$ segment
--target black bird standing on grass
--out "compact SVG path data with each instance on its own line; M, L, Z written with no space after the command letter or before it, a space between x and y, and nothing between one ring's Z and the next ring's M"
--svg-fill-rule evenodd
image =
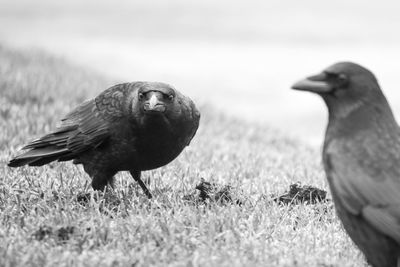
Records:
M400 130L387 101L380 88L376 78L370 71L359 65L348 62L343 62L332 65L319 74L309 77L294 84L291 88L317 93L322 97L328 107L329 115L329 122L327 127L323 150L323 159L324 167L338 214L348 234L366 257L369 263L376 267L398 266L400 262Z
M55 131L36 140L24 147L27 151L11 160L8 165L13 168L25 165L34 166L40 166L56 160L61 161L73 160L73 164L83 164L84 169L92 178L92 187L96 190L103 190L109 183L112 187L114 175L120 171L130 171L131 175L139 184L147 196L151 198L151 194L141 179L141 171L154 169L167 164L177 157L193 138L199 125L200 114L192 101L167 84L155 82L136 82L116 85L106 90L96 97L83 103L62 119L61 124Z

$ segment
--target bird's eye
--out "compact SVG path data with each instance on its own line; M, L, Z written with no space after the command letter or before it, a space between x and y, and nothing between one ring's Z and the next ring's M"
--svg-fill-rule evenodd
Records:
M171 94L168 96L169 100L173 100L174 99L174 95Z
M344 74L340 74L337 76L337 80L340 85L343 85L347 83L348 81L347 76Z
M144 94L143 93L139 93L138 98L140 99L138 100L143 100L144 98Z

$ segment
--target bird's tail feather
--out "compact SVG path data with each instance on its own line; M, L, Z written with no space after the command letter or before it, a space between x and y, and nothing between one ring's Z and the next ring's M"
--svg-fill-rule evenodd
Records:
M59 130L58 131L44 136L40 138L35 140L24 147L21 149L32 149L45 148L51 146L57 146L58 149L62 147L66 147L68 139L73 132L68 128L64 128Z
M8 166L13 167L17 167L25 165L34 166L41 166L46 164L52 161L58 160L62 161L72 159L74 155L67 147L68 138L75 133L74 131L76 127L69 126L57 130L56 132L46 135L30 143L21 149L26 150L27 151L11 160L8 164Z
M66 148L62 148L54 146L46 147L35 149L30 150L16 157L9 162L7 166L13 167L17 167L25 165L34 166L41 166L58 159L61 157L67 156L72 153Z

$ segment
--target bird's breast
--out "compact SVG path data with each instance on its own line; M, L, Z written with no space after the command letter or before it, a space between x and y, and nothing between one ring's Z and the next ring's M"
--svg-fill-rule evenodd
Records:
M147 170L157 168L162 166L170 162L178 156L180 152L184 149L185 145L181 141L179 135L172 132L159 131L147 134L138 139L138 164L141 170Z
M167 164L177 157L186 145L186 136L188 134L185 128L175 124L158 122L148 125L139 132L138 137L136 141L137 145L137 165L142 170L147 170L157 168Z

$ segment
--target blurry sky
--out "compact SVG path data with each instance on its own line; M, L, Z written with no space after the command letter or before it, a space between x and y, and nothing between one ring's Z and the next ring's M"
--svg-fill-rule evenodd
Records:
M0 0L0 42L15 47L39 47L106 74L120 81L151 80L168 82L200 103L210 103L217 108L245 119L269 124L285 133L303 140L313 145L319 145L322 141L327 115L326 108L317 96L290 90L290 85L301 78L320 71L324 67L341 60L351 60L366 66L376 74L398 118L400 118L400 48L400 2L395 0L385 1L346 0L334 1L302 0L281 0L221 1L201 0L113 1L109 0L71 1L37 0Z

